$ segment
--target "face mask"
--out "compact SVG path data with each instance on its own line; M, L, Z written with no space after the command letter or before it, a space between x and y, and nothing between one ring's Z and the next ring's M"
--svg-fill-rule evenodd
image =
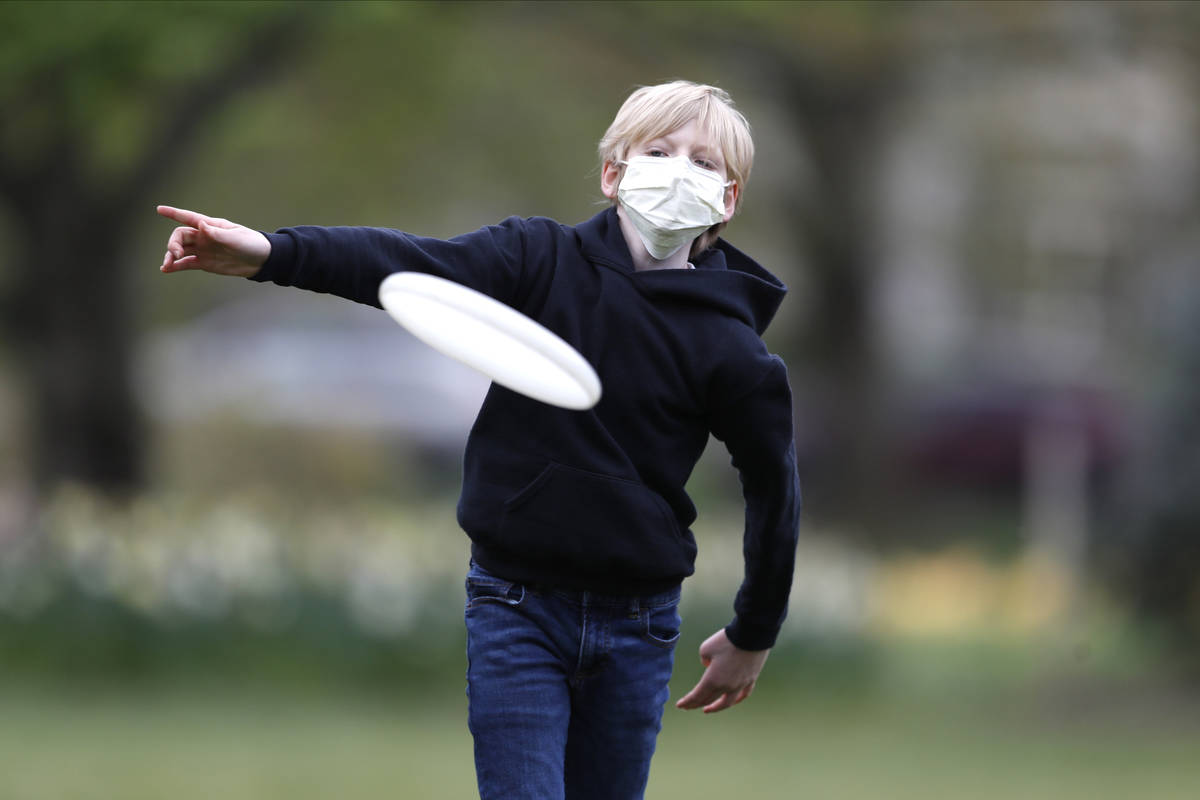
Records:
M671 157L637 156L626 162L626 169L618 189L618 198L651 256L658 260L666 259L692 241L711 226L725 219L725 189L731 182L723 182L718 174L695 165L685 156Z

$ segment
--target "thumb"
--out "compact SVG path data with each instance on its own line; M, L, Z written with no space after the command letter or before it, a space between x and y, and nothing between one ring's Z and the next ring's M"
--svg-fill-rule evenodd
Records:
M242 242L239 237L238 232L233 226L217 224L210 220L202 220L199 227L202 233L215 243L236 251L240 251Z
M711 636L702 642L699 648L700 659L706 663L711 660L720 651L720 639L723 632L719 632Z
M212 224L208 221L203 219L199 221L199 230L207 237L220 244L227 244L225 237L225 230Z

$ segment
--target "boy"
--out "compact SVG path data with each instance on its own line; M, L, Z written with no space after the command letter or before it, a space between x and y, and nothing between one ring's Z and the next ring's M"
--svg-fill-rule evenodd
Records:
M469 714L480 794L485 798L634 798L644 792L672 669L680 584L692 572L697 546L688 528L697 513L683 488L711 433L725 443L739 472L745 496L745 578L735 600L735 619L700 646L704 676L676 707L717 712L749 697L784 618L793 569L799 507L789 388L783 362L768 353L760 337L787 290L779 280L717 236L739 206L754 154L748 124L721 89L680 81L638 89L626 100L600 144L601 190L613 205L573 228L545 218L513 219L444 242L384 229L296 227L267 234L187 211L161 206L158 212L183 224L172 233L161 271L199 269L326 292L376 306L380 281L395 270L418 270L451 279L499 299L551 329L582 353L598 372L605 392L597 407L581 412L550 407L493 384L467 440L458 520L472 541L466 608Z

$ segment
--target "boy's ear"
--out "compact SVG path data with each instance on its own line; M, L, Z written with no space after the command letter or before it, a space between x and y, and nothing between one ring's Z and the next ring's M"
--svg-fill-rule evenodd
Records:
M601 177L601 188L603 195L611 200L615 200L622 172L621 168L616 162L608 161L603 166Z
M736 182L731 184L726 188L725 195L725 212L723 221L728 222L731 220L737 207L737 202L740 195L740 187Z

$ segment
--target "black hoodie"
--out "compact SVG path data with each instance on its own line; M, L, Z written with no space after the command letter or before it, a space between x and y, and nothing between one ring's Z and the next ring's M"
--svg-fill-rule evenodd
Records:
M495 297L554 331L587 358L599 375L604 395L593 409L577 412L550 406L492 384L467 441L458 520L472 541L472 557L488 571L516 582L609 593L648 594L674 587L693 572L697 546L689 528L697 511L683 488L711 433L726 445L741 479L746 504L744 541L745 575L726 634L740 649L759 650L772 646L784 618L792 577L800 500L793 445L791 396L783 361L768 352L760 337L787 291L779 280L723 240L694 260L695 269L635 271L613 207L574 228L545 218L511 219L450 240L429 239L389 229L296 227L269 234L272 254L254 279L319 291L378 306L378 287L387 274L408 269L445 277Z

